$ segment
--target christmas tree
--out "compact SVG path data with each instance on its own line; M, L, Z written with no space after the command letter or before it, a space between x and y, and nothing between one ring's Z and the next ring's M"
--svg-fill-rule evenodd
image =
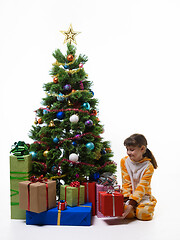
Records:
M65 41L67 44L67 51L65 55L58 49L53 53L55 61L50 72L53 80L48 83L44 84L44 89L46 96L42 102L43 107L36 110L36 118L35 123L30 131L30 136L34 141L30 146L30 150L33 160L33 166L31 174L37 177L43 175L49 178L62 179L68 184L73 181L98 180L101 173L108 172L115 173L116 169L116 165L111 159L113 155L108 141L104 141L102 137L103 127L100 123L97 108L98 102L94 95L93 91L91 90L92 82L88 80L88 76L84 69L84 65L88 59L85 55L76 56L76 47L71 43L73 42L76 44L75 36L80 33L74 31L71 24L69 30L61 32L66 36Z

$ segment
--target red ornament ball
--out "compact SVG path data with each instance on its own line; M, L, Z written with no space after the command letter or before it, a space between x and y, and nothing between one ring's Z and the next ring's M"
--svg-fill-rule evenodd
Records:
M53 80L54 83L58 83L58 78L56 77L54 77Z
M83 63L80 63L79 66L79 68L83 68Z
M67 59L69 62L73 61L73 57L74 59L73 55L69 55L68 54Z

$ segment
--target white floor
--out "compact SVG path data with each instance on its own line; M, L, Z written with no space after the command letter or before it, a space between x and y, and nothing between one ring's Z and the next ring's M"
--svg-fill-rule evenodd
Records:
M26 226L25 221L21 220L10 220L9 213L10 215L9 206L9 202L7 201L3 203L3 195L1 195L0 218L0 240L16 240L14 239L22 240L33 240L44 239L42 240L51 239L71 239L75 240L86 239L90 240L95 239L108 239L117 238L125 240L137 239L140 240L180 240L180 235L179 202L178 204L179 199L174 199L174 204L175 205L171 206L170 201L170 197L166 199L167 201L163 201L163 198L159 198L155 213L154 219L152 221L126 220L120 220L116 218L102 219L98 219L96 216L92 218L92 226L88 227L57 226ZM162 196L164 195L161 190Z

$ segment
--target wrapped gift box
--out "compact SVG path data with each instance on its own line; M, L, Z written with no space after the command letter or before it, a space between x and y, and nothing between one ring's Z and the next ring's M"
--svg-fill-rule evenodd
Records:
M92 203L86 203L86 204L75 207L71 207L67 206L67 207L64 211L58 209L57 207L41 213L36 213L28 211L26 213L26 224L29 225L59 225L78 226L90 226L91 224L91 213Z
M105 217L99 210L99 192L102 191L107 191L108 189L113 190L113 186L105 186L100 184L96 184L96 213L98 218L102 218Z
M80 187L72 187L68 185L61 185L60 188L61 188L60 193L60 200L65 200L67 203L67 205L72 207L77 206L81 204L84 204L85 202L85 186L80 185Z
M96 213L96 183L94 182L84 182L81 184L85 186L85 202L92 202L92 215L93 217Z
M10 181L11 201L11 219L25 219L26 217L26 211L19 208L19 182L25 181L28 180L28 174L30 170L31 172L32 166L32 156L30 155L25 155L20 158L16 156L12 155L10 157Z
M101 213L105 216L115 217L116 216L122 216L123 210L123 203L124 198L122 194L114 191L115 192L110 193L104 192L99 192L99 209Z
M48 209L53 208L56 206L56 181L53 181L49 180L46 182L37 182L33 183L29 181L20 182L19 185L19 207L22 209L27 210L38 213L45 211Z
M62 201L58 202L58 210L65 210L67 207L67 202L64 201L64 200L60 200Z

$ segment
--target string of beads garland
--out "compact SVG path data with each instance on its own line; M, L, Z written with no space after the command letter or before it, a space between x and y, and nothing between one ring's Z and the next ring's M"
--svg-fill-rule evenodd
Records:
M56 110L56 109L51 110L47 108L38 108L40 109L33 111L36 112L39 110L45 110L49 112L60 112L73 111L77 112L88 113L89 115L96 116L97 113L96 112L90 113L89 111L85 110L77 109L75 108L61 109Z
M97 136L90 132L88 133L81 134L74 136L76 137L67 138L60 141L56 147L57 149L64 141L71 140L79 139L84 136L92 134L91 135L95 138L102 138L99 136ZM47 143L42 141L35 141L34 144L38 143L36 144L42 144L47 145Z

